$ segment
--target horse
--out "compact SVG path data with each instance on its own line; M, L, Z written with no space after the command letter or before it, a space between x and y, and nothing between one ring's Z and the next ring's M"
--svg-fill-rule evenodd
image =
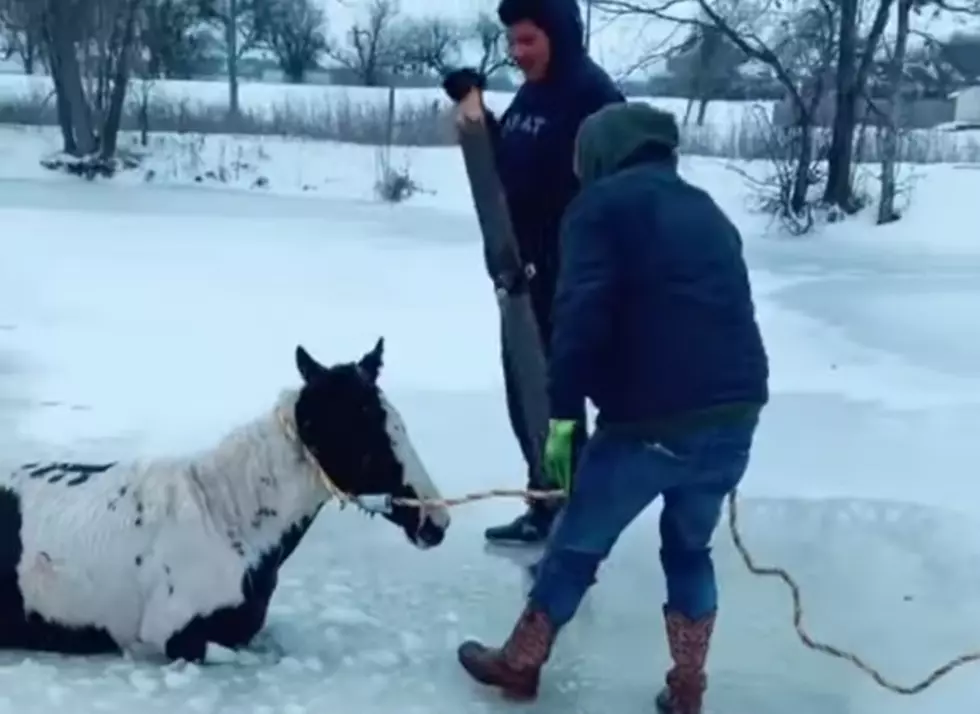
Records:
M325 367L299 345L294 354L302 386L281 392L272 409L225 435L212 449L197 454L149 460L90 464L57 462L24 464L0 480L0 650L38 651L68 655L130 654L144 660L206 662L244 650L263 628L281 567L295 550L325 503L340 496L376 496L393 505L381 512L419 550L441 544L451 521L447 509L434 502L441 497L412 443L401 415L378 386L383 359L384 339L358 360ZM423 499L422 506L397 505L405 499Z

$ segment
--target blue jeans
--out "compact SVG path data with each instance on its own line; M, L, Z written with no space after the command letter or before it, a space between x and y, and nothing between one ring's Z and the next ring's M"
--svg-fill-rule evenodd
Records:
M544 611L557 629L571 620L587 590L594 584L596 572L626 527L661 494L664 500L660 523L661 546L660 558L667 585L666 609L696 620L717 609L717 589L710 549L711 538L718 524L724 500L745 475L758 418L754 416L732 424L708 427L687 435L656 442L598 431L584 448L565 510L548 544L529 597L531 605Z

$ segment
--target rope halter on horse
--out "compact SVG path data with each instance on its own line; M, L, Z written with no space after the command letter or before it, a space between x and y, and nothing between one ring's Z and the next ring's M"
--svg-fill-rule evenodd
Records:
M389 494L373 494L357 496L348 493L339 487L328 475L315 457L299 437L297 428L294 421L284 408L277 408L277 417L287 439L297 446L304 459L310 466L330 496L338 501L342 510L346 505L352 504L369 513L376 514L389 514L393 511L395 504L393 497Z

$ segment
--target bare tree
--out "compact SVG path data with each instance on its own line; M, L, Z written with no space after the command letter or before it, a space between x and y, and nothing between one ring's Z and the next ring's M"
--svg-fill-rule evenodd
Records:
M505 30L490 13L482 12L477 16L470 34L478 45L481 54L477 68L484 76L489 77L511 64L506 47Z
M65 152L81 160L69 165L72 170L89 175L96 173L111 173L136 46L143 0L17 0L34 6L41 14L41 39L50 65L55 91L57 111Z
M266 5L262 11L265 15L265 20L261 23L266 27L267 41L270 48L275 54L287 80L293 83L303 83L307 71L317 67L319 58L327 49L327 41L325 33L326 20L324 9L314 0L266 0Z
M861 37L859 24L861 0L764 0L758 2L731 0L696 0L701 16L694 20L677 14L682 0L596 0L596 5L624 13L640 8L645 14L677 22L713 26L747 56L770 67L800 112L805 112L805 101L797 88L797 78L787 69L787 57L774 42L774 36L780 36L784 45L793 45L792 36L784 31L802 14L816 12L821 16L833 16L836 20L834 51L836 57L835 78L835 103L831 143L828 154L828 174L823 197L825 202L851 213L857 209L852 187L853 146L858 116L858 101L864 91L894 0L870 0L873 20L866 36Z
M245 54L254 49L262 42L266 30L261 21L262 17L261 10L265 0L198 0L198 6L203 18L219 27L223 35L229 91L229 115L236 119L240 114L238 63Z
M911 17L913 12L920 13L928 8L961 14L980 14L980 1L973 0L953 6L942 0L898 0L896 29L894 45L890 50L886 67L889 92L888 98L889 104L884 117L884 135L881 166L881 190L879 198L877 222L881 225L899 220L900 215L894 206L897 192L896 179L901 124L904 81L907 76L908 43L911 32Z
M0 55L5 60L17 54L26 75L33 75L41 58L42 2L31 3L20 0L0 0Z
M614 16L664 20L693 28L715 29L745 57L769 68L784 91L792 114L792 125L781 140L769 142L781 153L790 152L792 170L782 170L778 175L789 178L790 186L780 186L779 194L785 202L783 209L787 216L798 216L809 210L808 203L809 189L817 179L812 169L815 152L814 139L814 117L826 90L826 80L835 52L836 0L697 0L698 15L681 14L684 0L593 0L597 9Z
M144 8L140 39L145 57L141 72L147 78L190 79L204 59L203 55L207 46L208 29L204 24L200 4L186 0L146 0Z
M459 55L464 34L460 24L452 20L433 16L420 19L408 19L398 23L395 42L401 53L401 63L405 71L422 74L430 72L444 73Z
M696 122L698 126L703 126L710 101L733 84L739 78L739 69L745 62L745 57L716 27L699 25L694 27L686 40L670 50L667 62L668 70L684 79L689 84L690 92L682 124L688 124L695 102L700 103Z
M885 117L884 134L881 168L881 190L879 199L877 220L878 224L890 223L900 218L895 209L896 185L896 166L898 155L899 134L900 128L903 79L910 28L910 16L915 0L898 0L896 38L887 69L887 77L889 84L889 106Z
M837 60L835 83L835 107L830 148L828 154L828 174L823 199L826 204L838 206L847 213L853 213L861 208L861 202L856 198L853 187L854 139L858 126L860 100L867 95L869 80L882 44L882 39L896 5L896 0L866 0L866 6L859 0L838 0L840 8L839 16ZM958 9L943 0L933 3L928 0L913 0L907 7L908 12L928 4L947 10L972 10L975 0L964 0ZM861 35L862 14L872 17L870 27L865 35ZM905 63L905 53L903 49L899 70L900 76ZM902 10L896 12L901 23Z
M401 55L398 45L395 23L399 10L395 0L370 0L365 17L355 23L349 30L346 44L328 48L329 54L353 73L366 86L379 86L388 74L398 71Z
M828 155L828 174L823 199L828 205L836 205L847 213L853 213L862 208L853 191L854 138L858 125L859 100L865 95L869 77L894 5L895 0L870 0L873 20L866 36L860 37L861 0L838 0L840 8L838 15L837 60L835 83L835 107L830 148Z

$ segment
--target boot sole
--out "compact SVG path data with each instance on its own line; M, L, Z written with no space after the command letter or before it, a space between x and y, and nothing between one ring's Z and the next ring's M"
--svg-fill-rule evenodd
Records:
M536 688L533 692L517 691L503 686L498 682L480 672L469 667L467 663L463 658L459 658L460 664L470 677L477 682L482 685L498 689L501 695L508 700L519 702L526 702L536 700L538 692Z

